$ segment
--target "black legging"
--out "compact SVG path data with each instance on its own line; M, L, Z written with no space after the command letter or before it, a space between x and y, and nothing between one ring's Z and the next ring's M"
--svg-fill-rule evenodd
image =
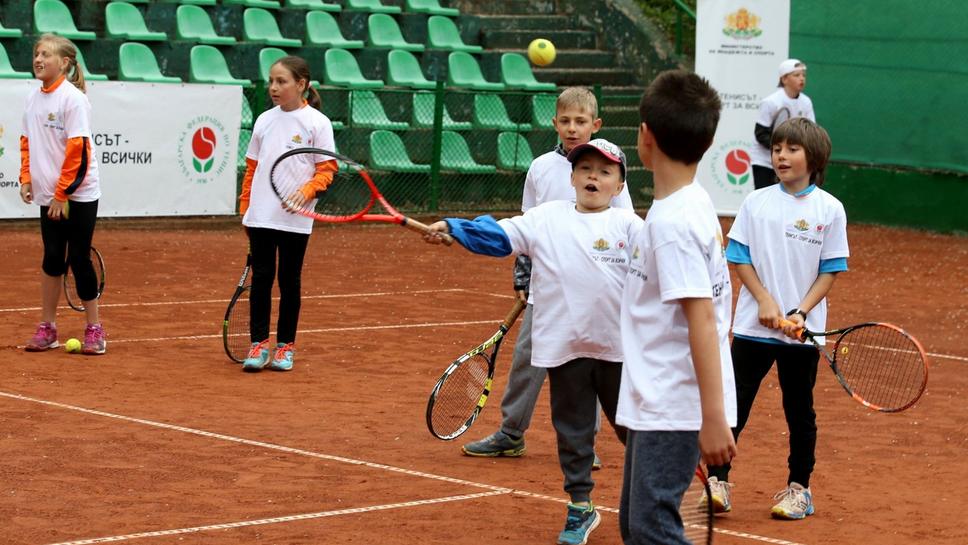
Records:
M272 288L276 274L276 254L278 249L278 276L280 292L279 315L277 327L277 343L294 343L301 304L301 272L309 235L264 228L248 228L252 254L252 286L250 296L250 338L253 343L261 342L269 338Z
M83 301L90 301L97 298L98 280L90 258L92 239L97 219L98 201L88 202L70 201L69 219L52 220L47 215L50 206L40 206L41 233L44 245L44 253L42 269L45 274L54 277L59 277L65 274L69 265L74 273L78 297Z

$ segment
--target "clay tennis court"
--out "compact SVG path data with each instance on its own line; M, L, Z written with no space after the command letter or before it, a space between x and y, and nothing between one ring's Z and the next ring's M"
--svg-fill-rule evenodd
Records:
M346 543L553 544L564 523L565 501L545 388L527 437L528 455L518 459L476 459L461 455L460 444L490 434L500 423L499 403L517 330L513 329L499 359L494 395L476 424L457 441L442 442L431 437L423 420L428 393L447 363L492 334L511 306L511 261L472 256L462 249L426 246L415 234L394 226L320 227L311 238L303 278L303 303L294 372L245 374L222 353L221 320L244 264L245 235L221 221L207 225L170 220L168 229L145 230L139 222L102 222L93 242L105 258L107 278L101 313L109 343L104 357L22 351L39 320L39 265L43 246L36 227L0 231L5 256L0 273L0 355L0 541L13 544L96 543ZM968 238L851 225L851 272L841 275L830 296L830 327L872 320L894 322L917 336L932 356L928 392L912 410L896 415L873 414L849 399L824 365L816 389L819 418L818 466L812 482L817 513L803 522L774 521L769 515L773 494L785 484L787 439L775 373L765 381L734 465L733 513L718 519L717 543L725 545L964 543L964 476L968 470ZM597 545L621 544L617 523L623 449L606 424L597 447L606 467L595 474L594 499L604 519L589 541ZM64 305L58 319L61 342L83 335L83 316Z

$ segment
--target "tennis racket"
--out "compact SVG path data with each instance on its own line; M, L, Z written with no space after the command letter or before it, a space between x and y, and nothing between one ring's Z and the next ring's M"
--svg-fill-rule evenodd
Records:
M787 120L791 118L791 113L789 109L785 107L781 107L774 115L770 129L771 134L775 131L778 126Z
M72 265L63 277L63 285L66 298L68 303L71 308L77 311L84 311L85 307L82 300L77 294L76 283ZM90 256L94 271L99 283L96 298L99 298L103 291L105 283L105 272L103 259L97 250L92 246Z
M290 210L324 222L341 223L360 221L375 221L396 223L422 234L430 234L428 226L401 214L388 203L364 168L353 160L337 153L314 148L298 148L286 152L275 161L270 172L270 180L274 191L285 206ZM340 167L333 175L333 180L326 190L315 192L316 197L297 205L304 197L296 194L308 184L315 174L317 164L335 160ZM437 233L448 246L454 242L453 237L445 233Z
M461 356L455 361L451 363L437 382L430 396L426 413L426 422L431 433L436 437L443 440L451 440L461 435L472 425L479 415L488 397L492 384L497 354L502 340L527 305L518 299L497 332L482 344ZM485 352L493 347L490 356Z
M695 545L707 545L712 543L714 529L714 509L713 502L709 500L711 494L705 473L701 466L698 466L688 487L685 492L678 512L683 523L685 537Z
M223 323L223 343L226 354L236 363L244 363L251 347L250 338L250 304L249 300L251 285L246 285L247 278L251 267L252 256L250 247L247 254L246 262L241 279L227 309Z
M903 411L914 405L925 391L928 377L928 360L925 352L918 340L897 326L885 323L865 323L846 328L823 332L812 332L804 329L799 332L801 338L811 341L828 361L832 370L843 388L857 402L873 410L890 413ZM829 352L816 341L816 337L829 337L839 335ZM794 323L784 319L781 326Z

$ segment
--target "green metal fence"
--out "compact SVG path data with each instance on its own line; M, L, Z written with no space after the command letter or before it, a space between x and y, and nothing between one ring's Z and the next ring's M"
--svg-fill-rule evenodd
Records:
M334 87L321 87L322 111L333 121L337 151L367 167L381 191L396 208L405 213L453 213L512 212L520 210L522 192L526 173L533 159L553 149L559 140L552 123L557 94L516 92L489 93L445 88L442 84L432 91L400 89L353 90ZM649 206L652 196L651 175L642 168L635 151L639 95L604 95L596 88L605 124L599 135L623 146L630 160L629 183L636 206ZM258 115L272 104L266 100L265 89L258 86L245 90L246 106L252 113L243 112L243 126L239 144L239 183L245 171L244 155L251 137L251 124Z

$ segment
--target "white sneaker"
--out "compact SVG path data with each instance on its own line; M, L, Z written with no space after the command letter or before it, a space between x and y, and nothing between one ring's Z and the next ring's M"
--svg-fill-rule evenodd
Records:
M733 483L719 481L717 477L708 477L708 483L713 504L714 513L723 513L731 511L730 494L729 488L733 486ZM699 502L700 509L705 508L710 499L704 490Z
M787 488L777 493L773 499L781 501L771 509L771 513L774 518L793 520L797 520L805 518L806 516L814 514L815 510L812 500L812 494L810 488L805 488L801 485L795 482L791 482Z

